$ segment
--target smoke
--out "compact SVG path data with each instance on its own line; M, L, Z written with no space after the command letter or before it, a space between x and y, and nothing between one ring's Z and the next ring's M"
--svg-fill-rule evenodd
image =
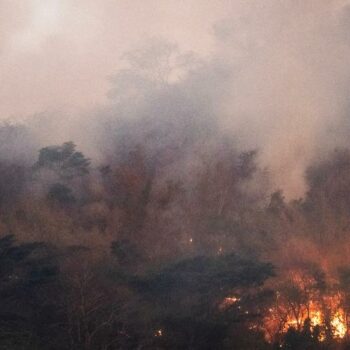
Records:
M5 33L0 44L0 69L4 83L0 89L1 111L4 118L21 116L44 112L40 117L27 118L27 123L42 145L73 139L91 158L101 162L114 151L114 145L121 137L133 139L150 138L155 129L162 130L162 136L150 142L150 148L179 144L195 164L195 150L204 151L211 147L212 139L230 139L240 152L257 148L260 165L268 169L274 187L283 189L287 198L299 198L307 190L304 179L305 168L334 148L346 146L349 72L348 65L350 54L348 32L350 21L350 6L347 1L334 0L325 2L313 1L223 1L210 2L194 0L185 3L170 0L162 3L152 1L132 3L123 2L65 1L52 1L47 2L35 1L0 2L2 20L0 30ZM197 144L196 133L206 133L207 145Z
M330 1L322 4L314 1L286 1L282 2L268 1L263 3L249 2L242 12L214 26L216 35L221 41L219 45L219 55L225 63L228 59L232 66L232 87L224 105L224 121L239 139L241 144L261 148L261 163L268 165L277 187L282 187L288 197L298 197L306 191L303 176L305 169L316 157L343 142L339 132L346 124L346 118L348 110L347 94L349 79L347 64L349 53L349 42L346 34L348 23L348 7L338 1Z

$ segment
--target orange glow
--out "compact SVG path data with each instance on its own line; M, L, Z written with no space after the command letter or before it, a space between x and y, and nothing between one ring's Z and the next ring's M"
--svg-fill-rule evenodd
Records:
M322 299L323 303L310 301L308 305L298 305L297 311L289 305L280 304L274 308L270 308L268 313L265 318L263 328L267 340L271 341L278 334L282 334L287 332L289 328L294 328L297 330L301 330L308 318L310 323L310 330L313 331L317 325L320 327L318 337L321 342L326 339L326 333L325 331L327 326L326 315L328 315L328 323L332 337L340 339L344 338L347 333L346 319L344 310L339 305L340 299L338 295Z
M294 328L297 332L301 332L305 330L309 331L311 337L317 337L319 341L325 341L328 337L334 339L342 339L347 336L348 332L347 314L344 307L345 296L340 290L334 289L320 289L317 284L319 281L309 274L305 273L301 270L294 270L285 275L285 279L274 281L270 287L275 290L274 303L264 310L260 310L263 316L262 323L256 323L253 321L248 325L249 329L262 331L265 335L265 339L269 342L280 342L289 329ZM224 310L237 303L237 309L246 314L250 313L245 308L238 295L225 297L219 305L219 309ZM332 286L337 287L336 280L332 280Z
M339 309L334 315L331 321L332 331L334 337L337 338L342 338L346 335L347 329L345 321L344 312L342 309Z
M158 329L157 331L156 329L154 336L156 337L160 337L164 334L163 333L162 329Z
M225 309L240 301L240 298L239 298L235 296L230 296L232 297L228 297L224 298L224 299L219 306L220 309Z

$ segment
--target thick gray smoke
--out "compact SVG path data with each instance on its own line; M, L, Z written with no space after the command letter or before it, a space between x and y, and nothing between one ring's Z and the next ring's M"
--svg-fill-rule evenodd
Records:
M320 2L316 1L266 1L247 5L243 12L216 25L215 32L221 40L219 55L225 63L230 59L232 70L232 85L224 105L224 120L243 145L255 146L261 148L261 161L269 167L276 185L284 189L287 195L293 197L303 194L304 190L303 174L306 166L312 161L330 148L341 146L344 140L341 130L345 127L348 110L348 98L349 72L347 63L349 58L349 40L346 34L349 29L349 8L345 2L337 1Z
M120 129L121 121L127 121L141 130L128 137L144 137L152 127L164 128L163 136L150 144L185 144L193 135L190 131L204 132L203 122L213 133L206 137L208 145L196 145L189 154L208 148L212 138L229 138L239 150L259 149L260 164L268 169L274 187L283 189L288 198L297 198L305 193L304 174L306 167L335 147L347 146L347 130L350 41L347 34L350 26L350 4L345 0L311 1L216 1L216 6L197 0L190 1L183 9L185 17L194 20L179 24L178 17L184 4L170 0L161 3L150 17L131 16L133 7L125 2L116 7L109 2L75 1L73 7L63 0L64 11L59 12L59 2L52 1L52 6L41 9L39 1L33 1L40 24L33 25L33 36L24 37L16 24L16 35L8 35L4 41L0 61L0 71L6 71L11 56L17 66L16 72L36 72L35 57L45 63L45 70L36 93L49 96L42 105L48 111L27 121L40 144L57 143L72 139L92 158L102 161L114 151L113 142L122 135ZM112 44L114 32L119 38L118 25L113 26L113 16L118 19L123 11L130 15L130 21L123 25L122 30L127 37L129 27L132 48L123 41L118 48ZM71 18L80 6L87 17L99 9L80 41L78 34L86 18L80 14L76 23ZM8 101L4 110L9 114L17 113L22 100L17 98L13 100L13 113ZM71 110L62 101L70 99L80 102ZM37 82L37 78L30 75L23 78L23 85ZM58 25L66 21L75 32L69 33ZM56 83L61 84L59 92L51 87L58 74L62 77ZM10 33L12 26L7 21L0 30ZM14 10L12 5L0 0L1 8ZM53 60L52 67L46 64L57 52L61 60ZM41 112L40 105L32 104L27 110ZM150 22L158 19L165 25L151 27ZM81 52L70 51L78 39ZM64 77L71 74L72 69L75 77L72 84ZM39 48L34 45L36 35L41 38ZM31 68L24 61L25 57L33 59ZM110 98L106 102L100 98L101 92ZM24 103L29 105L27 99L31 94L24 93ZM17 80L9 89L14 89L20 84ZM101 107L91 107L97 100ZM13 82L7 74L4 81ZM94 71L86 68L86 61ZM57 41L48 43L53 36ZM46 79L49 88L45 90ZM115 68L111 63L115 59ZM186 32L191 39L186 39Z

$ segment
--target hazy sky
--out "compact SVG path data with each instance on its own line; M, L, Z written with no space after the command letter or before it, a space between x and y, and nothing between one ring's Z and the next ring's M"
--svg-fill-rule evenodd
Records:
M1 118L20 115L26 115L46 110L59 110L63 108L85 108L102 101L108 88L107 77L120 67L120 56L127 50L137 45L146 37L161 36L178 43L181 48L205 54L211 50L213 43L212 29L213 23L226 15L231 1L193 0L0 0L0 112Z
M303 175L307 165L321 154L337 146L348 145L349 86L350 82L350 0L0 0L0 119L23 118L41 112L67 112L71 115L83 115L95 106L106 102L106 94L111 87L108 78L125 64L121 57L125 52L141 45L149 38L160 37L177 43L181 52L193 51L208 62L207 71L198 73L206 86L204 99L210 101L225 130L233 133L243 148L259 148L261 162L270 168L277 186L284 188L292 198L305 192ZM230 72L230 83L214 74L220 65ZM183 84L189 89L192 81Z

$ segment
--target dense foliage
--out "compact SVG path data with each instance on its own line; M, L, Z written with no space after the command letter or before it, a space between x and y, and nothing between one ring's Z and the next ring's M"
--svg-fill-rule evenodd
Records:
M131 137L119 137L113 154L98 162L91 162L72 142L42 148L33 164L2 158L0 165L0 319L0 349L76 350L152 349L342 349L347 347L348 337L337 338L329 320L315 327L307 317L294 326L283 326L283 309L275 304L283 302L289 310L300 310L312 300L322 303L326 295L339 295L339 301L347 316L350 311L349 262L347 251L350 203L350 151L338 151L310 167L306 175L309 191L302 200L286 201L281 191L272 191L267 172L258 166L257 151L239 153L228 139L215 142L201 153L201 140L208 137L204 130L176 146L173 141L155 143L146 134L156 135L157 129L145 130L133 140L131 131L139 126L125 124L123 131ZM272 309L280 312L280 328L269 334L266 317ZM292 276L297 272L306 280L296 285Z

